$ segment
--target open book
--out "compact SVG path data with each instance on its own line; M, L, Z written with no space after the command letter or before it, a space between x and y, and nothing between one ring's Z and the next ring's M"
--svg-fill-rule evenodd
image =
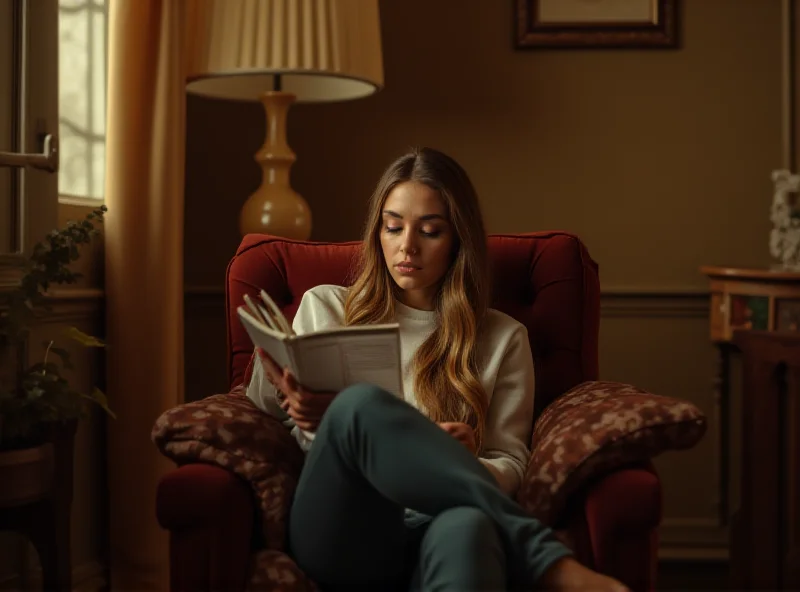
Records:
M245 304L237 308L238 315L253 344L268 353L282 369L288 367L300 384L312 391L337 392L353 384L364 382L373 384L402 398L402 377L400 355L399 324L380 324L339 327L299 335L295 334L289 322L268 294L262 290L260 294L262 302L255 301L247 295L243 296Z

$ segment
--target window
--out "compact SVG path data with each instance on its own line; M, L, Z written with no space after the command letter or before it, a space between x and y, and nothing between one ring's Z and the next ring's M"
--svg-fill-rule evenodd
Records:
M96 205L104 200L107 46L107 0L59 0L59 124L60 146L59 202L81 205Z

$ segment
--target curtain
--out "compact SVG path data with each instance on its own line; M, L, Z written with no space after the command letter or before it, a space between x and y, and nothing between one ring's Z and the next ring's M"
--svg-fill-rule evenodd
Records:
M111 0L109 18L108 91L106 177L105 283L107 298L107 389L110 403L118 418L108 422L107 466L109 497L111 590L168 590L168 539L155 520L155 494L159 480L172 466L150 442L150 429L160 413L183 402L184 371L183 352L183 265L186 53L192 42L193 0Z

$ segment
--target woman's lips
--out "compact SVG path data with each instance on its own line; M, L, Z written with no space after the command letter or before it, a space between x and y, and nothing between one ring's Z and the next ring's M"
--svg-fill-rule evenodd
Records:
M395 266L398 271L404 274L410 274L419 271L420 268L409 263L400 263Z

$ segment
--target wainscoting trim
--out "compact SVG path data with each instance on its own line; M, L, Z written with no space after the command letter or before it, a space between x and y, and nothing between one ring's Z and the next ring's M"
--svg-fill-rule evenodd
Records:
M186 297L215 296L219 296L224 297L225 290L224 286L208 286L190 285L185 287L184 292Z
M613 318L665 318L677 317L684 318L708 318L710 294L706 291L665 291L641 290L605 290L601 292L601 316Z
M665 517L659 529L659 559L728 560L728 552L729 532L727 526L720 525L717 520L710 518L691 518Z
M105 298L105 293L103 289L97 288L75 288L73 289L63 288L54 289L49 292L49 296L54 300L61 301L84 301L88 300L93 301L99 300Z
M0 291L11 290L19 286L21 279L24 274L26 260L22 256L14 254L0 254Z
M608 317L680 317L703 318L708 316L709 292L692 287L674 288L652 288L644 287L614 287L601 290L601 315ZM225 291L224 286L186 285L185 290L185 299L194 302L224 299Z
M51 311L42 317L40 322L44 324L51 324L82 319L98 314L104 306L105 293L102 289L88 288L81 289L63 289L53 290L48 294L51 307Z

